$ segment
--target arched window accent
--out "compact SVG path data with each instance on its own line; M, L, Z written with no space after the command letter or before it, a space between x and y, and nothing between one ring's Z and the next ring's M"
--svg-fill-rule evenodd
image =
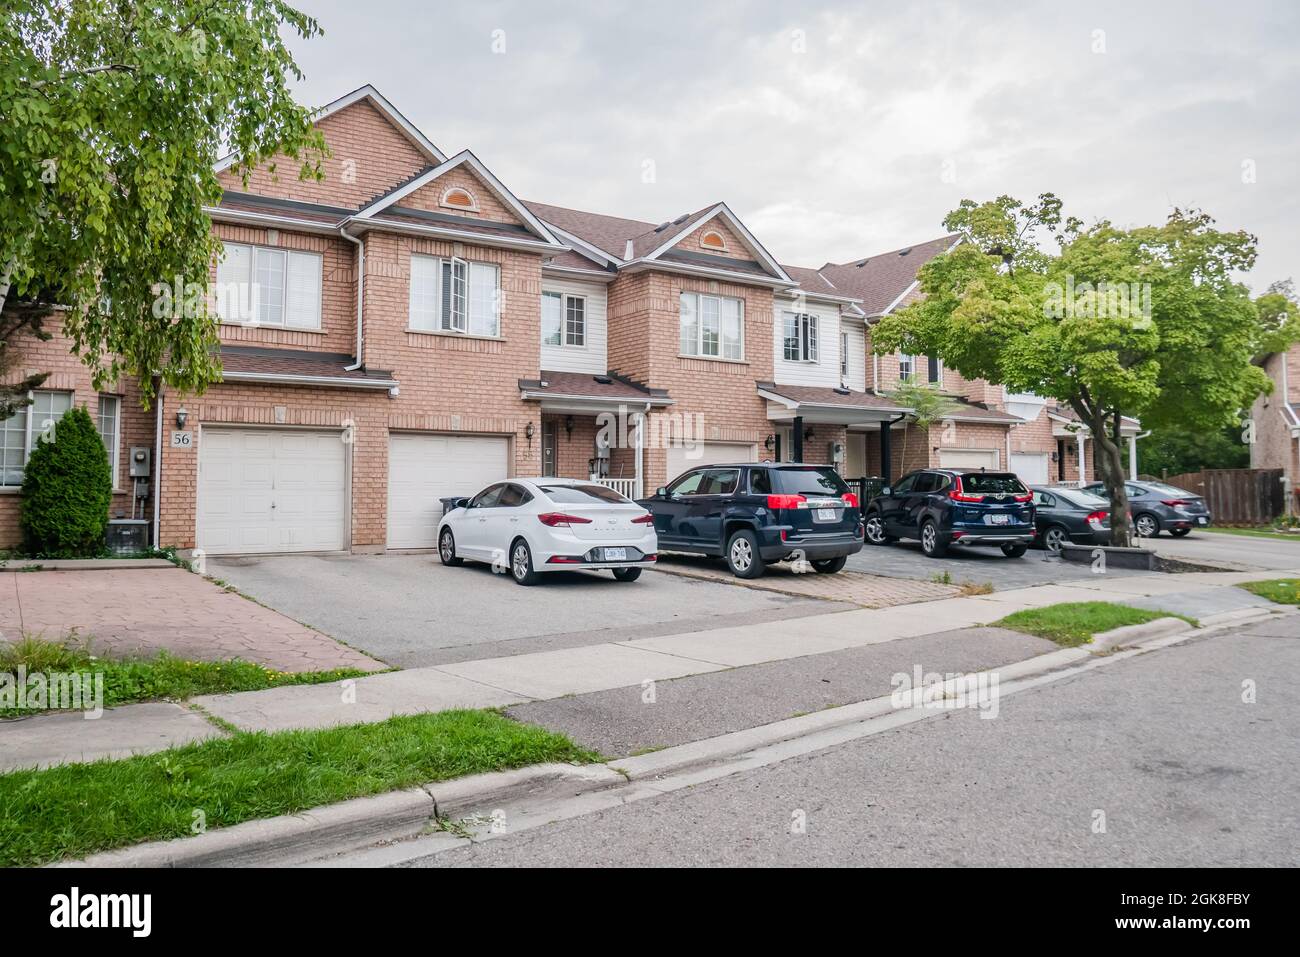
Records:
M705 230L700 237L700 244L702 248L713 250L727 250L727 246L724 235L716 230Z
M440 200L440 206L448 208L466 211L477 212L479 208L475 197L467 189L457 186L453 186L445 190Z

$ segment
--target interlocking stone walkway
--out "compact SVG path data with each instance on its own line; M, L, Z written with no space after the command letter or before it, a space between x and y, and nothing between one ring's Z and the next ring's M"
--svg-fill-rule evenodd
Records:
M801 596L852 603L866 608L878 608L950 598L964 593L958 585L884 577L846 570L828 575L810 572L798 573L788 562L769 567L762 578L748 580L733 577L721 560L679 555L662 555L657 567L660 572L726 582L737 585Z
M186 570L176 567L108 570L13 572L0 574L0 639L13 640L27 634L53 640L65 639L73 629L99 653L148 655L164 649L180 657L202 660L244 659L285 671L325 670L346 667L377 671L385 665L326 636Z

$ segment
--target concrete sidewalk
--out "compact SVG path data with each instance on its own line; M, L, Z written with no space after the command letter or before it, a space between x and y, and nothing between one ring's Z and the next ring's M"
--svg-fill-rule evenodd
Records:
M1047 586L874 610L863 609L774 622L471 661L372 676L327 685L297 686L196 698L191 703L205 713L247 731L273 731L378 721L396 715L460 708L500 707L608 690L839 651L989 624L1015 611L1063 602L1109 600L1179 611L1195 607L1201 615L1252 607L1263 600L1230 585L1277 575L1255 572L1144 576ZM0 723L0 769L120 756L124 749L148 753L211 733L197 724L193 712L174 705L136 705L115 709L106 716L124 744L88 740L77 717L51 715Z

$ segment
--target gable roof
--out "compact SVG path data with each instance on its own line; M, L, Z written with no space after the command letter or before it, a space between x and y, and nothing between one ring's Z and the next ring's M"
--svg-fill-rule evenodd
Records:
M713 206L674 221L668 229L663 229L660 244L649 252L639 253L637 257L648 263L659 260L685 238L716 219L723 219L750 249L767 272L784 283L794 282L782 267L723 201ZM728 257L709 257L724 260ZM733 269L738 264L733 261Z
M900 248L848 263L823 265L819 271L845 294L860 298L867 316L885 315L898 305L917 284L916 276L920 267L940 254L951 250L962 238L956 234L951 234L916 245Z
M434 165L446 161L446 156L416 127L391 104L374 86L368 84L335 100L316 111L312 116L313 124L358 102L366 100L386 118ZM217 161L214 171L221 172L233 166L238 157L235 153L229 153Z

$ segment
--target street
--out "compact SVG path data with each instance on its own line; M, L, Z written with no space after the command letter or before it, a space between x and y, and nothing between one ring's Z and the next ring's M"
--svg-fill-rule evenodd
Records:
M953 711L830 749L644 800L450 849L441 838L429 838L430 854L420 856L418 840L407 849L407 862L416 866L946 865L1125 866L1296 866L1296 740L1300 738L1300 693L1291 679L1300 669L1300 618L1292 616L1154 651L1004 697L996 720L984 720L970 710ZM1243 682L1254 682L1256 701L1243 703ZM806 821L805 833L792 833L792 822Z

